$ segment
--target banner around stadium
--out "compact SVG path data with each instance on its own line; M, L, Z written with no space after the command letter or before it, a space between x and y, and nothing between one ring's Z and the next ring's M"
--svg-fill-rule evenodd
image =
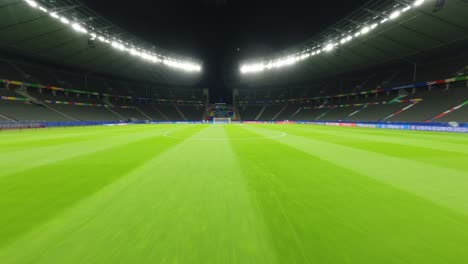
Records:
M0 96L1 101L2 100L17 101L29 101L29 99L25 98L14 97L6 96Z
M378 105L383 105L399 103L418 103L423 101L423 99L419 98L415 99L406 99L393 101L387 102L388 101L378 102L363 103L357 104L353 104L333 105L324 105L312 107L303 107L303 109L328 109L326 108L332 109L336 108L357 107L364 107Z
M98 96L101 94L97 92L84 91L80 90L62 88L53 86L46 85L36 84L25 82L9 80L4 79L0 79L0 83L9 84L20 86L24 86L32 88L52 90L53 91L59 91L72 93L83 94ZM153 100L157 102L170 103L175 103L196 104L202 104L202 101L181 100L169 99L157 99ZM103 93L102 96L106 97L115 98L128 99L133 100L134 98L132 96L128 96L112 95L107 93ZM149 98L135 98L135 99L145 101L153 101Z
M450 83L462 81L468 81L468 75L466 76L461 76L442 80L423 82L401 86L384 88L380 88L372 90L354 92L350 93L334 95L330 96L320 96L308 98L290 99L277 100L261 101L256 102L258 103L272 103L289 102L310 101L324 99L342 98L343 97L355 96L373 94L385 92L389 92L399 90L418 88L421 88L433 85L445 84ZM240 101L241 104L249 103L249 101Z
M93 104L76 102L56 101L47 100L43 100L43 102L50 104L72 105L76 106L80 106L99 107L120 108L125 109L135 109L138 107L130 106L112 106L100 104ZM25 98L16 97L0 96L0 100L17 101L22 101L26 102L30 101L29 99Z

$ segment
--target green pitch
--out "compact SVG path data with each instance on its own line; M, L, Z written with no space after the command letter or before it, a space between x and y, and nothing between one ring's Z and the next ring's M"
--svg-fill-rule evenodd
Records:
M365 264L408 263L423 264L436 263L457 264L468 263L468 135L297 125L143 125L139 126L69 128L0 132L0 264L23 263L98 264L113 263L182 263L219 264L224 263L257 264L270 263Z

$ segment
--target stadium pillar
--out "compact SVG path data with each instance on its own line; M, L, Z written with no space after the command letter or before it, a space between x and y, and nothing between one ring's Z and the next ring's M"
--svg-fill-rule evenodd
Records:
M209 100L209 89L205 88L203 90L203 94L205 97L205 105L208 105L210 101Z
M233 105L236 105L237 103L237 99L239 95L239 91L236 87L234 90L233 88L233 98L232 96L233 100Z

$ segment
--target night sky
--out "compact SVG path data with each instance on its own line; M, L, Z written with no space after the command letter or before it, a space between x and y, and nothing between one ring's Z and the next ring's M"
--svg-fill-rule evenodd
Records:
M336 22L357 8L361 6L369 0L338 1L288 0L283 1L265 0L142 0L125 1L104 0L83 0L89 7L113 23L141 38L158 46L179 54L197 58L203 61L204 68L203 79L200 86L211 90L216 98L230 93L225 86L224 74L237 69L243 58L255 57L269 54L299 43L315 35L324 28Z

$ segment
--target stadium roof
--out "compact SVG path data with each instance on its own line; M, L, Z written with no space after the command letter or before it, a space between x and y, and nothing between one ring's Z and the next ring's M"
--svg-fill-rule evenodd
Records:
M468 5L465 0L444 1L440 0L425 0L423 4L406 12L397 14L398 19L388 20L364 36L355 37L344 45L340 45L325 54L301 61L292 66L254 74L244 75L239 74L239 67L231 66L233 75L229 76L231 71L216 72L219 66L197 72L179 70L177 66L185 67L184 63L174 63L170 60L164 63L166 57L196 65L202 65L201 59L207 61L212 60L207 56L214 56L216 60L222 61L223 54L212 51L213 45L209 47L211 55L204 54L204 58L190 58L182 57L148 43L116 26L94 12L77 0L35 0L35 2L51 11L46 13L37 8L32 8L27 0L3 0L0 4L0 50L17 53L29 57L80 68L88 72L108 74L125 78L174 85L199 85L202 77L215 74L230 79L207 85L220 87L226 83L230 86L247 87L310 81L403 58L466 39L468 35L468 22L465 18L468 11ZM372 26L371 21L381 21L395 15L392 10L402 10L407 6L413 6L417 0L372 0L357 10L303 43L267 57L238 62L240 66L246 63L275 60L307 51L319 46L326 49L326 43L338 43L351 31L362 30L366 25ZM251 20L238 18L244 15L248 5L244 4L230 9L225 13L211 9L197 15L201 17L210 16L209 23L216 23L216 12L227 17L218 28L205 30L207 35L223 38L217 45L230 45L238 40L239 36L231 38L226 36L235 35L241 31L245 31ZM131 48L126 48L121 45L141 47L152 55L146 60L132 54ZM295 15L285 12L284 17L276 18L275 23L286 23ZM62 20L52 17L51 13L67 17L69 24L64 24ZM72 28L75 21L90 31L84 35L80 27ZM187 26L176 34L183 35L194 28ZM140 17L125 17L119 22L124 23L126 19L136 20ZM110 43L101 42L98 36L104 36ZM111 5L108 12L120 12L122 9L113 9ZM261 18L270 21L273 15L266 15ZM286 33L283 28L277 33L278 37ZM321 26L314 22L315 26L304 24L304 28ZM319 11L310 8L311 17ZM93 37L90 33L96 31L101 35ZM249 21L241 26L236 26L244 20ZM227 35L222 35L219 30L228 31ZM195 20L192 24L203 24L199 20ZM152 56L157 56L158 62L153 62ZM196 31L195 38L207 38L200 36ZM437 8L436 3L445 5L441 8ZM144 29L145 21L138 24ZM259 8L269 7L266 3ZM239 52L234 56L237 62ZM249 15L257 14L260 9ZM323 17L323 13L316 16Z
M22 55L82 69L91 72L106 74L132 79L177 85L194 85L200 80L202 73L202 62L198 59L181 57L168 51L145 42L111 23L98 15L77 0L47 1L2 0L0 4L0 32L1 36L0 49Z
M427 0L423 1L416 1L373 0L314 37L305 42L266 58L259 58L241 62L240 69L246 65L261 65L261 70L255 69L251 72L238 73L243 88L247 85L251 87L311 80L339 74L402 58L447 45L462 40L468 39L468 21L466 17L468 10L468 3L462 0L446 1ZM298 57L321 48L321 54L293 63L288 67L272 67L267 70L265 66L272 61L278 61L279 58L286 59L294 56ZM376 24L375 29L355 38L355 32L361 32L366 27L370 27ZM330 46L329 52L325 52L329 43L336 43L334 47ZM400 11L410 6L411 10L407 12ZM419 6L415 9L415 3ZM347 40L347 36L353 37Z

